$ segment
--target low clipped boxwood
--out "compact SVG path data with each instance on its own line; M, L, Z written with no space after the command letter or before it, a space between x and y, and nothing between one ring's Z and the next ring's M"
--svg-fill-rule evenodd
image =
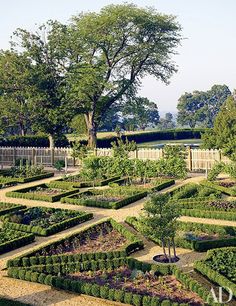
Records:
M0 254L2 254L18 248L28 244L34 241L35 237L33 234L24 233L3 228L1 231L5 235L10 238L8 240L2 243L0 243ZM11 233L12 235L13 238L11 238Z
M29 177L11 177L9 171L5 170L1 170L3 171L0 171L0 183L6 184L10 184L25 183L32 182L38 180L47 178L55 176L53 172L47 172L45 171L44 173ZM9 178L8 176L9 174ZM2 175L4 176L1 176Z
M80 188L98 186L103 186L107 185L112 182L115 181L121 177L118 176L104 179L100 179L93 181L83 181L79 182L73 181L73 177L77 178L76 177L76 175L70 175L69 178L72 178L72 181L67 180L67 178L63 178L56 180L53 182L51 182L51 186L52 185L55 187L62 187L60 188L71 186L75 188Z
M10 203L0 202L0 216L16 211L22 209L24 209L26 206L23 205Z
M157 182L154 186L150 188L146 188L138 187L137 188L145 190L146 189L151 192L154 191L159 191L163 189L173 185L175 184L175 180L171 179L167 179L160 182L159 183ZM124 177L119 179L112 181L114 182L109 183L109 186L112 187L118 185L120 185L129 181L129 177ZM135 187L135 185L131 185L133 184L130 185Z
M236 196L236 189L234 189L218 185L216 182L213 182L205 180L200 183L203 186L219 191L227 195L234 196Z
M218 219L223 220L236 221L236 212L232 212L218 211L212 210L194 209L181 209L181 214L185 216L187 216L199 218L203 218Z
M78 212L70 210L65 210L69 212L73 214L73 217L70 217L62 221L56 222L52 224L46 228L39 225L34 225L36 226L19 223L12 222L10 218L15 214L13 213L4 216L3 219L3 227L6 228L14 230L18 230L24 232L33 233L39 236L48 236L54 234L58 232L74 226L81 223L85 222L93 218L93 214L79 211ZM42 208L40 209L46 211L49 210L53 212L51 213L57 213L61 211L66 211L64 210L51 208L50 209L46 208ZM23 210L19 211L19 213L28 214L26 213L30 212L31 208L28 208Z
M94 199L86 199L87 194L88 196L99 193L99 191L98 190L94 191L92 190L88 190L90 191L79 192L81 193L76 193L66 197L63 197L61 200L62 203L66 203L70 204L86 206L113 209L118 209L123 207L134 202L147 196L147 192L145 191L141 192L137 192L136 194L130 196L128 195L123 199L119 200L115 202L112 202L108 200L106 201L101 201ZM83 200L83 196L84 194L85 198ZM100 191L101 194L103 192L101 191ZM78 198L78 196L80 197L82 198Z
M33 265L43 264L48 263L64 263L69 262L88 261L102 259L106 260L107 259L123 257L136 251L143 248L143 242L137 236L132 233L125 227L121 224L112 219L107 220L98 222L90 226L85 229L72 234L65 237L55 242L46 244L42 247L39 247L29 252L24 254L24 255L8 261L7 264L8 267L21 267L19 266L27 267ZM72 239L80 234L83 234L90 231L97 226L107 221L115 229L120 233L128 240L128 244L123 247L119 250L115 250L111 252L98 252L83 254L61 254L49 256L45 255L38 255L38 251L39 252L43 250L45 251L55 248L62 243L71 239Z
M96 284L83 280L74 280L67 278L67 274L77 272L101 270L107 270L105 269L113 270L122 266L127 266L131 269L141 270L144 274L147 271L152 271L159 275L174 275L184 286L186 288L196 293L205 301L207 301L209 293L202 285L183 272L177 267L174 265L166 265L150 264L139 261L133 258L126 257L124 258L120 258L105 260L100 260L88 262L88 264L75 263L39 265L33 265L29 268L19 267L12 267L8 268L8 276L10 277L47 284L57 288L93 296L124 303L128 303L132 305L141 305L145 306L150 305L159 305L159 297L157 296L151 297L120 289L109 288L109 284L105 286ZM171 300L164 300L160 305L177 305L178 303L169 301Z
M6 196L10 197L27 199L44 201L51 202L55 202L60 200L61 198L72 194L78 192L78 189L66 186L68 187L62 189L60 188L57 188L62 190L59 194L54 195L38 194L33 192L37 190L37 189L42 188L50 189L55 189L54 185L50 183L48 184L42 184L31 187L30 187L19 189L15 191L11 191L6 193Z

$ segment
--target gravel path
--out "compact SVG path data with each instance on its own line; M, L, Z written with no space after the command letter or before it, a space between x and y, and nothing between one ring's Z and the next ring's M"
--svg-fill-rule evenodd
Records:
M23 204L29 206L39 206L61 208L76 210L85 210L94 214L94 219L49 237L37 237L35 242L23 247L0 256L0 296L3 296L33 305L75 305L85 306L89 305L93 306L104 305L125 305L119 303L111 302L95 298L82 295L77 295L64 291L60 291L44 285L13 279L6 277L6 270L4 270L7 260L20 255L32 249L37 246L47 243L75 232L104 219L111 217L118 221L124 223L126 216L138 216L142 209L146 199L142 199L121 209L117 210L106 209L87 207L65 204L58 202L53 203L23 199L9 198L5 196L6 191L21 189L22 185L12 187L0 190L0 201L5 202ZM185 249L177 248L177 253L180 258L178 265L183 268L191 269L194 261L204 257L206 253L199 253ZM148 262L153 262L153 256L161 252L161 248L150 241L142 237L145 245L145 249L135 253L132 256L140 260ZM188 217L181 217L181 221L192 221L202 223L231 225L236 226L236 222L225 221L209 219L204 219ZM191 182L198 182L206 177L198 176L197 177L189 178L183 181L177 181L175 186L167 188L161 192L168 191ZM25 184L24 187L33 186L42 183L47 183L59 177L55 177ZM126 225L132 232L133 229Z

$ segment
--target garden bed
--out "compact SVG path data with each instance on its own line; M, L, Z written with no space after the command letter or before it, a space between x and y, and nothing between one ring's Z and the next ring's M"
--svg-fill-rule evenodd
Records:
M30 266L34 264L56 263L60 262L64 263L69 261L74 262L84 261L98 259L102 259L117 258L131 253L139 249L143 248L143 242L123 226L112 219L108 219L107 221L100 222L91 226L86 229L63 238L55 242L47 244L46 246L38 248L22 256L8 262L8 266Z
M0 230L0 254L7 252L33 242L35 238L33 234L27 234L22 232L9 229L5 228L1 229Z
M97 207L104 208L118 209L145 197L148 192L140 190L136 188L128 187L115 187L113 188L104 189L102 190L94 189L78 193L70 195L71 196L63 197L61 200L62 203L66 203L78 205Z
M113 177L108 178L106 177L99 179L93 180L95 181L90 180L86 180L82 177L79 175L70 175L63 178L56 180L52 183L55 187L58 186L62 186L60 187L66 186L64 187L71 186L75 188L81 188L88 187L103 186L108 185L109 183L114 181L120 178L119 176Z
M20 183L26 183L42 179L47 178L54 176L54 173L52 172L48 172L43 170L35 173L27 173L23 172L19 173L10 169L8 170L0 170L0 183L4 185L14 185Z
M218 179L214 181L208 181L206 180L202 182L201 183L202 186L205 186L212 189L213 190L224 193L224 194L232 196L236 196L236 180L230 179Z
M195 262L194 266L196 270L218 285L223 288L227 291L231 290L234 297L236 297L236 279L235 275L236 267L236 247L229 247L227 248L221 248L208 251L205 260Z
M55 202L60 200L61 198L72 194L78 192L78 189L66 187L60 188L56 188L50 183L48 184L42 184L31 187L24 188L9 192L6 193L6 196L11 197L18 198L22 198L34 200L40 200L50 202Z
M12 229L37 234L35 235L46 236L56 233L65 229L86 221L92 218L93 214L90 213L80 212L69 210L51 208L37 207L33 207L22 210L6 215L2 218L4 223L3 222L3 227Z
M206 224L197 223L189 222L184 222L178 221L177 225L178 227L177 233L175 239L175 243L177 247L192 249L199 252L207 251L207 250L219 247L228 246L236 246L236 227ZM134 228L135 230L140 231L142 227L137 218L135 217L127 217L125 222ZM158 240L151 236L146 237L161 246L161 241Z
M116 180L110 183L109 184L110 187L113 187L118 185L121 186L129 186L145 190L149 192L154 191L158 191L173 185L175 184L175 181L173 179L155 178L148 178L145 180L139 178L123 177L123 178Z
M19 209L24 209L26 206L23 205L10 203L0 202L0 216L7 214L14 211L21 210Z
M158 305L177 305L183 303L183 305L192 305L194 306L203 305L210 293L188 275L184 273L175 266L165 265L152 265L147 263L143 263L132 258L118 258L116 259L92 261L81 263L54 264L44 265L34 265L27 269L22 268L8 268L8 275L15 278L42 283L61 289L98 297L127 304L143 306Z

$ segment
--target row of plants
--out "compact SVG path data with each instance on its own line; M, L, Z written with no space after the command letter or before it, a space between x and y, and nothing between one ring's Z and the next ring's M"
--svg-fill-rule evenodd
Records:
M162 305L201 305L206 301L211 302L208 291L202 287L199 283L186 274L181 271L176 267L167 265L163 266L144 263L138 261L132 258L121 258L117 259L111 259L107 261L96 261L84 263L83 265L71 264L64 265L33 266L29 269L17 268L8 268L8 276L24 280L42 283L61 289L80 293L137 306ZM36 271L45 271L45 273Z
M28 187L16 190L17 191L11 191L6 193L6 196L10 197L27 199L36 200L40 200L50 202L55 202L60 200L61 198L78 192L78 189L69 186L61 188L55 188L53 184L49 183L47 184L40 184L32 187Z
M53 234L91 219L93 218L93 214L79 211L60 209L40 207L34 207L17 211L9 214L2 217L3 222L3 227L14 230L20 230L18 231L33 233L37 235L44 236L52 235Z
M125 177L115 180L107 185L111 186L109 187L122 186L132 186L140 189L141 188L147 190L148 192L159 191L175 184L175 180L174 179L156 178L143 179L138 177Z
M39 264L62 262L62 263L88 260L95 259L107 259L127 256L129 254L139 249L143 249L143 243L137 236L132 233L125 227L112 219L107 219L109 220L99 222L90 226L71 235L69 235L55 242L46 244L45 246L34 249L24 255L8 261L8 266L27 266Z
M177 202L179 207L183 209L189 209L208 210L219 211L232 212L236 212L236 203L235 201L219 200L208 200L210 199L203 201L202 200L188 201L179 201ZM173 203L174 203L174 200L169 201Z
M193 183L189 183L185 185L177 188L170 192L169 193L170 196L173 201L176 200L180 200L182 201L188 199L194 201L198 199L210 199L221 198L222 193L219 191L206 187L203 185L201 185Z
M112 188L104 189L101 190L95 189L73 194L67 197L62 198L61 201L63 203L67 203L71 204L103 208L118 209L136 201L147 196L147 192L142 190L138 190L137 188L129 187L116 187Z
M19 231L11 230L12 229L2 228L4 229L0 229L0 254L2 254L6 252L8 252L15 249L28 244L34 241L35 237L33 234L24 233Z
M41 179L51 177L55 174L54 173L45 171L42 165L30 165L28 161L27 160L24 164L22 160L21 159L18 166L14 166L9 169L0 170L0 183L7 184L25 183L30 182Z
M14 211L21 210L19 209L24 209L26 206L23 205L10 203L0 202L0 216L7 214Z
M111 182L115 181L120 178L119 176L111 177L109 178L105 176L98 178L100 177L96 177L93 182L93 180L88 180L87 177L84 177L80 174L76 175L71 175L65 176L62 178L51 182L51 186L63 188L66 187L82 188L87 187L95 187L108 185Z
M203 252L215 248L227 246L236 246L236 227L216 225L196 223L190 222L185 222L177 221L177 230L176 235L174 239L176 247L180 247L194 250L198 252ZM125 222L131 226L136 230L142 233L142 224L138 218L134 217L127 217ZM156 237L156 234L150 235L146 235L146 237L161 246L161 240Z
M236 267L236 247L230 247L226 248L220 248L208 251L205 259L201 261L194 262L194 268L203 275L229 292L231 291L234 297L236 297L236 279L235 275Z
M181 209L181 214L185 216L188 216L197 218L201 218L216 219L232 221L236 221L236 213L234 212L223 211L219 211L203 209Z
M234 196L236 196L236 186L232 187L227 187L221 186L217 183L219 182L213 181L215 182L205 180L201 182L201 185L212 189L213 190L214 190L218 191L227 195Z

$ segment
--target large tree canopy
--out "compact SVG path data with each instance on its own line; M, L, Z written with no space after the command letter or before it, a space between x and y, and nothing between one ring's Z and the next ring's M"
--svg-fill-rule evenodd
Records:
M94 147L96 140L96 131L103 114L117 101L125 95L136 92L140 84L140 80L146 75L151 75L167 83L170 77L176 69L170 58L180 41L180 27L173 16L163 15L158 13L152 9L143 9L131 4L125 4L123 5L111 5L104 8L98 13L86 13L73 17L72 21L65 32L65 38L59 46L60 52L67 55L70 65L67 78L68 84L68 98L76 101L85 114L89 137L89 144Z
M214 120L220 109L220 108L227 98L231 93L229 89L226 85L214 85L211 89L205 92L201 91L195 91L192 93L186 93L180 97L177 107L178 111L178 115L177 119L180 124L184 125L188 125L193 129L197 124L209 127L213 127Z
M214 126L213 130L208 132L203 135L203 143L205 148L211 148L222 149L224 154L229 157L236 162L236 101L234 97L230 96L223 105L220 110L215 120Z

